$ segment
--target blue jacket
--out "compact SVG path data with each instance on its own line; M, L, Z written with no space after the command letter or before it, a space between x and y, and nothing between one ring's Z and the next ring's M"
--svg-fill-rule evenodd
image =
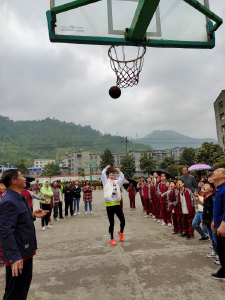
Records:
M214 223L217 229L218 228L219 228L222 221L224 221L225 223L225 183L224 183L217 187L216 191L216 195L215 200L213 206L213 213Z
M37 244L34 224L31 211L27 204L26 198L20 194L12 190L8 189L0 202L0 237L3 255L3 260L10 261L11 264L34 253L37 248Z

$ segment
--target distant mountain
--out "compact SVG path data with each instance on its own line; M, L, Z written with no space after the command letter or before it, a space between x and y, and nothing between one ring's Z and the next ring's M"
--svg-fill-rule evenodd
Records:
M135 139L131 140L135 143L136 142L140 144L141 143L149 145L151 145L152 148L156 150L160 150L171 149L177 147L189 147L198 148L205 142L210 142L217 143L217 140L210 138L192 138L172 130L156 130L151 133L140 139Z
M66 152L73 152L81 150L88 150L92 152L103 152L107 148L116 153L126 153L126 147L125 138L121 136L115 136L108 134L103 135L99 131L94 129L89 126L85 126L77 125L71 122L70 123L62 122L58 120L48 118L44 120L24 121L11 121L8 117L0 116L0 165L10 163L10 165L14 164L17 159L22 158L29 161L29 165L33 163L33 159L38 158L50 158L55 159L59 162ZM143 144L133 143L129 141L128 146L129 150L137 150L142 151L151 149L151 147Z

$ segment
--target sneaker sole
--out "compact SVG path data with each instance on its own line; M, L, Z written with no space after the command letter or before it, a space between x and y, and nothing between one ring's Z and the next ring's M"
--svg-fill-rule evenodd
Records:
M219 278L212 276L211 277L216 280L225 281L225 278Z

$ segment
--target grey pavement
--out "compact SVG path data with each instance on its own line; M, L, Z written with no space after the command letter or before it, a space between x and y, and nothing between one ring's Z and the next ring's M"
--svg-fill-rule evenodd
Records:
M39 219L35 223L39 250L34 258L34 271L32 283L28 298L30 300L65 300L87 300L91 299L96 300L162 300L166 299L193 300L203 299L220 300L225 300L225 283L211 279L210 274L216 271L219 266L214 264L214 259L205 257L206 253L211 251L210 242L199 242L197 232L195 239L189 241L171 234L172 229L155 222L150 218L145 218L141 212L141 206L139 194L136 198L137 211L129 211L129 200L126 192L123 192L124 200L124 211L126 220L125 235L125 242L121 243L118 238L119 220L115 216L115 237L118 246L113 247L109 244L108 227L108 221L104 205L102 191L94 191L93 209L94 215L85 215L83 201L81 201L81 215L68 218L59 222L54 222L53 228L42 232ZM5 284L4 268L0 268L0 299L2 298ZM34 205L38 207L37 200Z

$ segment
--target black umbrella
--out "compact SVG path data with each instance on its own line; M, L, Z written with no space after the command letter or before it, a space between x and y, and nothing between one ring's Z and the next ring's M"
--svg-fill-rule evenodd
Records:
M29 175L23 174L23 176L26 180L28 182L32 182L36 179L35 178Z
M128 182L129 180L129 184L125 183L127 184L123 184L123 187L127 190L130 185L131 182L135 188L136 190L137 186L137 182L136 181L131 179L127 179Z
M163 173L166 175L167 179L171 178L171 176L166 170L162 169L155 169L150 172L150 173L152 176L155 171L158 175L161 175Z

